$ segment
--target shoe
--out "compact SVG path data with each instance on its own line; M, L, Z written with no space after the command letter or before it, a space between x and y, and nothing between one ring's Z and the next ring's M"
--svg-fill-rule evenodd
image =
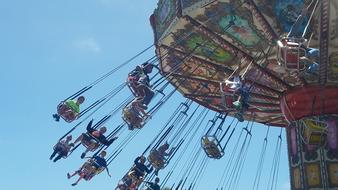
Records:
M53 119L54 117L55 121L59 122L60 118L61 117L57 114L53 114Z
M134 130L134 126L132 125L128 125L128 129L130 130Z
M76 184L78 183L74 183L70 185L75 186L78 185Z
M241 109L242 105L242 103L240 101L236 101L232 103L236 109Z
M70 179L71 177L71 176L68 172L67 174L67 178Z
M82 153L81 155L81 159L83 159L86 155L86 153Z

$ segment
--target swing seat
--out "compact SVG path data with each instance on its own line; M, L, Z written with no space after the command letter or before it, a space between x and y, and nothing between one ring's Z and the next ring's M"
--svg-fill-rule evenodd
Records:
M136 188L137 187L142 183L144 178L144 174L138 178L135 174L137 172L134 170L138 168L133 168L133 169L129 171L127 175L129 178L130 180L131 178L131 184L127 186L130 187L130 185L135 184L136 184Z
M86 148L93 152L94 151L98 148L99 148L100 144L100 141L95 137L90 134L86 133L82 133L83 137L81 141L81 144Z
M70 123L75 120L77 119L78 115L78 113L77 113L69 107L66 103L66 101L65 103L64 101L60 103L57 107L57 115L67 122ZM52 116L55 118L57 118L54 115Z
M234 93L232 93L224 91L225 83L221 82L220 84L221 98L222 104L227 111L234 111L235 109L232 103L233 103L234 100L235 102Z
M139 129L143 128L144 123L144 119L135 109L130 106L128 106L124 108L122 114L122 118L128 125L130 130L132 130L136 128Z
M216 138L212 136L213 137L208 136L204 136L203 138L202 136L202 147L207 155L209 157L215 159L219 159L223 157L224 153L222 147L221 148L220 144Z
M165 167L166 163L164 157L160 155L158 151L156 150L152 150L150 153L149 157L148 155L148 160L152 165L155 169L163 169Z
M309 119L304 119L303 122L304 126L303 133L303 138L305 143L311 145L323 146L326 144L327 134L327 127L328 127L327 123L319 121L317 121Z
M300 72L305 70L306 69L306 65L302 62L300 58L302 57L306 57L307 53L306 49L301 46L306 42L304 39L288 38L285 37L280 40L277 41L277 60L279 64L284 66L287 70Z
M58 142L53 148L54 152L57 148L58 149L62 150L59 152L61 152L66 156L61 157L63 158L65 158L63 159L67 158L68 152L69 154L70 149L68 149L66 145L64 143Z
M94 176L99 174L105 169L102 167L98 167L97 164L95 164L93 160L88 160L90 161L85 162L81 169L80 176L81 174L86 181L87 181L91 180Z
M128 177L130 176L126 175L118 182L117 188L116 186L115 190L127 190L128 188L132 183L132 179Z
M135 187L141 184L142 180L140 183L138 179L137 181L136 178L132 178L129 174L129 173L123 177L122 180L120 180L116 189L117 190L128 190L132 189L132 186L136 186Z

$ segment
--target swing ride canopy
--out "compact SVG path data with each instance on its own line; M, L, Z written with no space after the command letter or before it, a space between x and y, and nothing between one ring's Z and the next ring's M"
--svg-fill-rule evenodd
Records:
M226 109L222 103L221 98L220 83L229 78L237 68L244 81L245 85L250 88L249 109L244 115L244 119L250 119L253 112L257 122L277 126L286 126L288 123L284 116L285 110L291 108L292 116L299 118L309 115L310 110L318 110L321 105L319 100L312 105L300 102L304 98L309 100L314 98L320 89L323 97L327 99L324 106L328 107L327 113L337 113L335 106L329 108L335 101L334 95L337 91L338 75L338 46L338 39L333 27L329 27L330 40L326 43L327 49L321 48L321 61L328 58L327 64L321 64L319 76L302 74L291 72L277 62L276 57L276 41L288 32L300 13L303 7L312 4L311 1L303 0L272 1L262 0L160 0L156 9L150 19L151 24L153 28L157 55L161 58L160 68L164 74L168 74L172 84L186 97L210 109L221 112L228 112L233 115L234 111ZM320 18L321 11L313 5L307 19L310 23L308 28L311 34L309 46L319 48L320 34L325 28L319 27L321 22ZM337 11L337 1L330 1L330 15L335 15ZM303 91L297 89L305 85L314 87ZM320 88L320 84L334 87L329 89ZM297 92L286 94L294 88ZM333 16L329 23L334 26ZM306 92L309 96L303 96ZM307 26L307 22L302 25Z

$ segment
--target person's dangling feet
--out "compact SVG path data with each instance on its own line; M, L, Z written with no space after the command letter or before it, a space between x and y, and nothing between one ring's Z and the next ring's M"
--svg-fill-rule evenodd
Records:
M157 168L154 172L154 173L157 177L158 175L159 170Z
M78 183L74 183L70 185L75 186L78 185L76 184Z
M134 128L133 125L128 125L128 129L131 130L135 129Z
M60 118L61 117L57 114L53 114L53 119L54 117L55 121L59 122Z
M71 176L68 172L67 174L67 178L70 179L71 177Z

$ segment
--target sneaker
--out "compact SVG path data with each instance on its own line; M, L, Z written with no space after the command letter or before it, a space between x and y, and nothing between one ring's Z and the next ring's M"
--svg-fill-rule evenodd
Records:
M75 186L78 185L76 184L78 183L74 183L70 185Z
M130 130L134 130L134 126L132 125L128 125L128 129Z
M67 178L70 179L71 177L71 176L68 172L67 174Z
M53 114L53 119L54 117L55 121L59 122L60 118L61 117L57 114Z
M236 109L240 109L242 106L242 105L240 101L236 101L232 103L235 107Z
M86 153L82 153L81 155L81 159L83 159L86 155Z

